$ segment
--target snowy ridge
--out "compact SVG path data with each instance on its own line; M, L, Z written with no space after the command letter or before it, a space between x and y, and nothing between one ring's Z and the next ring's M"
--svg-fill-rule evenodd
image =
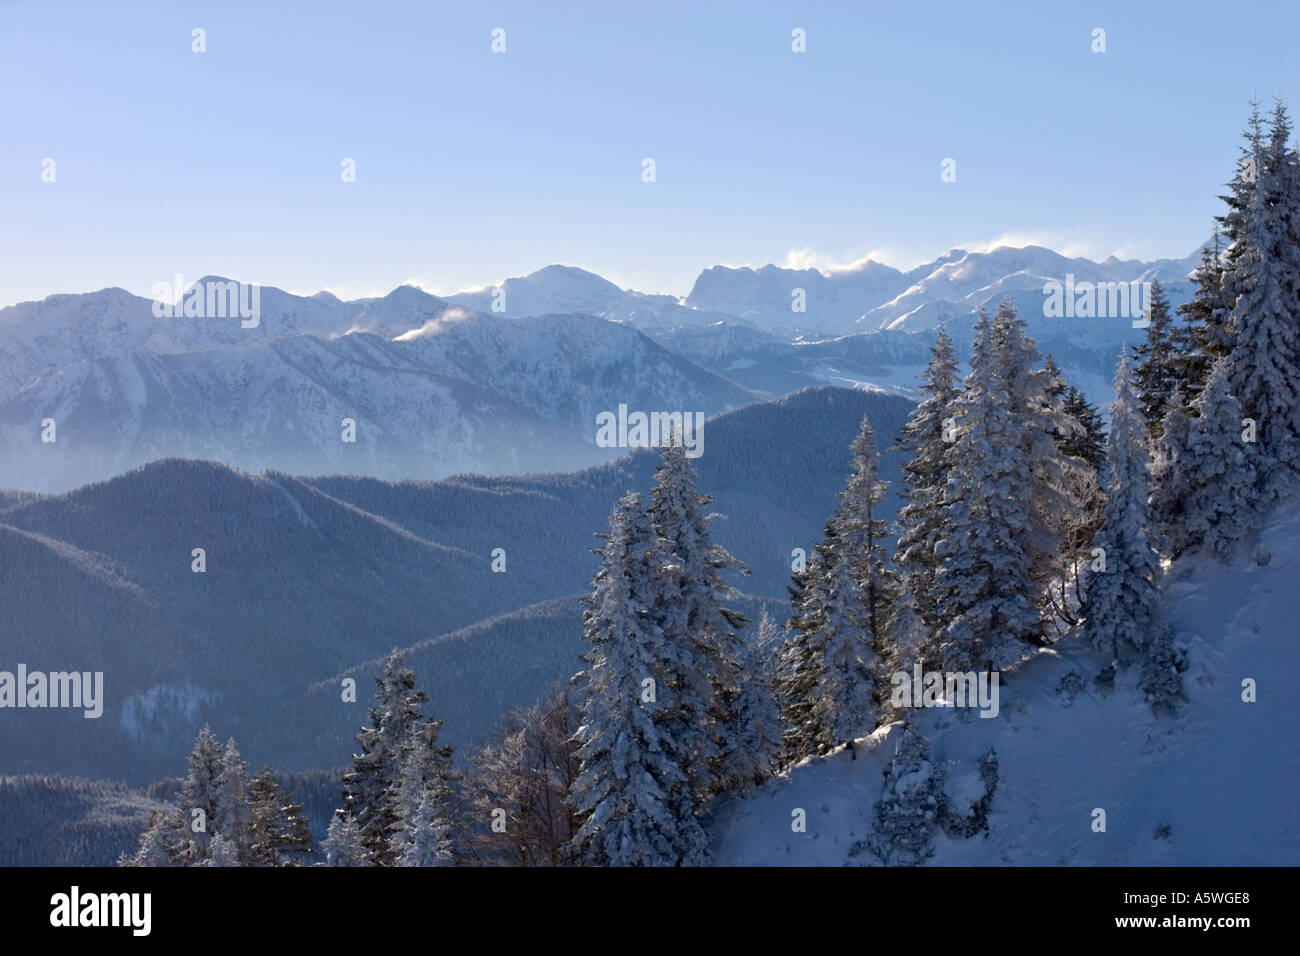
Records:
M947 792L954 805L981 792L975 762L992 745L1001 777L991 805L989 834L956 840L936 831L932 865L1293 865L1300 854L1300 807L1291 795L1300 773L1300 746L1294 733L1275 731L1300 725L1300 660L1292 649L1300 600L1294 584L1300 571L1300 504L1292 503L1275 514L1262 533L1244 542L1239 559L1227 569L1198 554L1176 562L1166 583L1165 610L1190 661L1184 680L1191 703L1175 720L1154 719L1128 676L1108 699L1099 698L1089 681L1100 659L1075 635L1004 675L998 718L957 720L953 710L931 709L916 712L916 724L929 737L934 758L947 765ZM860 847L872 834L872 810L902 725L894 722L856 743L857 760L844 750L806 759L747 800L728 799L717 812L713 828L718 865L879 865L879 859ZM1090 684L1071 702L1056 692L1061 679L1075 670ZM791 812L798 807L807 812L807 833L792 833ZM1258 703L1242 702L1244 678L1257 681ZM1107 832L1092 832L1095 808L1106 810ZM1163 824L1169 836L1155 836Z

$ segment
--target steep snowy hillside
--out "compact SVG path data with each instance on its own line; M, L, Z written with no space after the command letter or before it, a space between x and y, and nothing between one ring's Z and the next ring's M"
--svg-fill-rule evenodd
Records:
M1300 701L1292 695L1300 679L1300 657L1295 652L1295 622L1300 616L1300 504L1280 510L1260 535L1245 542L1238 562L1228 570L1198 555L1176 563L1166 587L1166 609L1190 663L1183 679L1191 702L1174 720L1154 719L1128 678L1105 700L1089 685L1075 697L1057 691L1064 677L1075 671L1089 681L1101 663L1075 636L1003 676L998 717L955 720L951 708L916 711L916 726L928 736L934 761L945 766L949 798L957 805L981 793L976 761L992 746L1001 774L989 812L989 834L961 840L937 833L931 865L1300 865L1300 807L1293 795L1300 774ZM858 743L856 761L845 751L806 760L748 800L732 800L720 809L715 824L718 863L738 865L879 865L879 859L863 847L872 843L873 806L881 794L883 768L892 756L903 725L894 723ZM807 832L792 833L792 810L806 810ZM1256 682L1258 703L1243 703L1243 680ZM1106 811L1106 832L1093 832L1094 810Z

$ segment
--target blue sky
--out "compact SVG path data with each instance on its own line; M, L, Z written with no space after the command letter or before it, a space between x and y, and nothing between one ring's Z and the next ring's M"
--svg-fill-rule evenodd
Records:
M904 268L953 249L1034 242L1083 256L1185 256L1208 235L1252 98L1284 97L1300 113L1299 3L862 3L248 3L0 2L0 304L116 285L147 295L155 282L214 273L302 292L328 288L343 296L381 294L408 280L440 293L481 286L555 262L583 266L640 291L686 294L699 270L713 264L843 265L869 256ZM491 30L506 30L506 53L491 53ZM807 53L791 52L792 29L806 30ZM1091 31L1106 29L1106 53L1091 52ZM341 182L343 159L356 159L357 182ZM194 27L206 30L206 53L190 50ZM943 159L955 159L957 182L941 182ZM640 180L645 157L656 160L656 182ZM46 158L55 159L55 183L40 181Z

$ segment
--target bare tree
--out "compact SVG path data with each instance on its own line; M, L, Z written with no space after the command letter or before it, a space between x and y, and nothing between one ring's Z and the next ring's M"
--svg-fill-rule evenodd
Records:
M494 866L557 866L566 863L565 849L573 834L573 815L568 800L569 789L579 769L571 739L576 729L576 718L566 689L557 690L539 705L510 713L491 742L471 758L464 789L466 799L463 856L472 864Z

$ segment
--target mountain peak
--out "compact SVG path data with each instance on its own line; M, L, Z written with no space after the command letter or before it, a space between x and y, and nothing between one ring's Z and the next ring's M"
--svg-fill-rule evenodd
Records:
M528 280L556 280L554 279L588 281L594 284L617 287L612 283L595 273L580 267L562 264L549 264L523 277Z

